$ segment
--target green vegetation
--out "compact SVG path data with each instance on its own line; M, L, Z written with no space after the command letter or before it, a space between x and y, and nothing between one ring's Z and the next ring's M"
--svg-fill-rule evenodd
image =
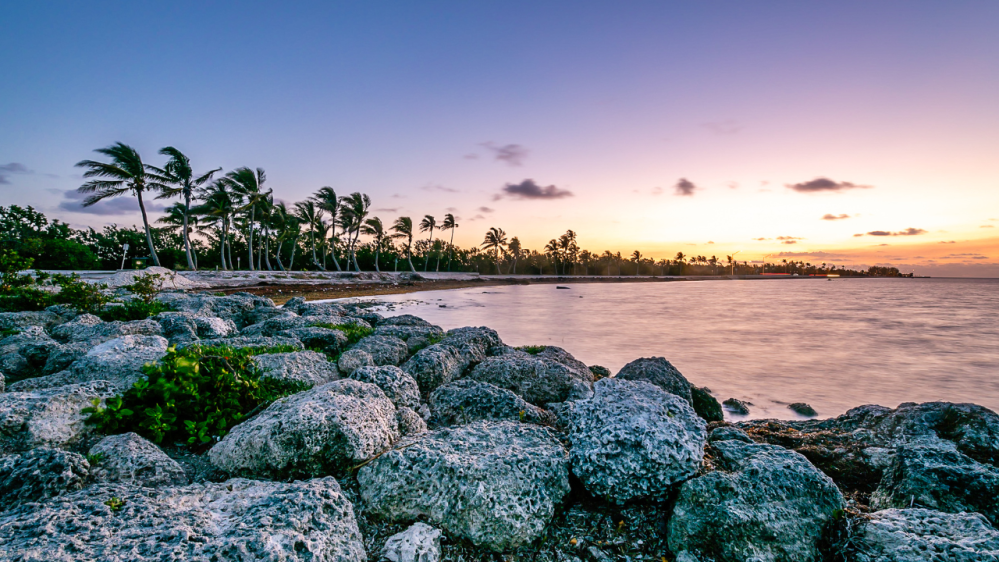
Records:
M86 457L88 464L92 467L98 465L105 455L102 453L96 453L94 454L87 454Z
M146 378L137 382L122 395L108 398L102 408L98 399L83 412L91 415L86 421L107 435L132 431L157 443L186 443L193 447L222 438L234 426L280 397L307 390L308 386L302 383L266 378L251 359L254 355L295 351L291 345L268 348L244 348L191 346L178 351L174 345L157 364L149 364L144 367Z
M126 500L116 497L112 497L103 503L108 506L113 513L118 513L124 506L127 503Z
M20 330L13 328L5 328L0 330L0 340L20 333Z
M373 333L373 329L371 328L353 324L314 323L309 326L338 330L345 334L349 344L354 344Z
M522 346L517 348L517 349L525 352L532 355L537 355L545 350L548 346Z

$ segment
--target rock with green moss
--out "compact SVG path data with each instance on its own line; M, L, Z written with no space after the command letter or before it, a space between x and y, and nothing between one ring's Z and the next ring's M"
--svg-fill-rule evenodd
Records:
M706 388L691 386L690 391L691 391L692 405L697 414L708 422L723 421L724 417L721 405L710 393Z

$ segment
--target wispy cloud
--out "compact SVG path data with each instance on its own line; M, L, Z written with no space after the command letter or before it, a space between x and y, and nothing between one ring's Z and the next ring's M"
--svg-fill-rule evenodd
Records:
M399 208L377 208L373 211L378 212L397 213L399 210Z
M786 236L779 236L775 239L780 240L782 244L788 245L797 244L799 240L804 239L800 237Z
M437 191L451 193L458 193L459 190L447 187L437 184L428 184L421 187L420 189L426 191Z
M533 179L526 179L517 184L507 184L501 189L501 193L494 196L494 201L506 196L518 199L556 199L573 196L572 192L568 190L559 188L554 185L542 186L538 185Z
M510 166L520 166L528 156L530 151L526 148L518 144L508 144L499 146L492 142L485 142L480 145L492 151L495 159L504 162Z
M83 201L88 195L72 190L64 193L64 200L60 202L57 208L64 211L102 216L111 216L132 214L139 211L137 200L133 197L121 196L104 200L88 207L83 207ZM147 212L163 212L167 207L152 200L146 200L145 205Z
M480 206L477 210L482 213L493 213L495 210L491 208L484 206Z
M941 241L937 243L939 244L956 244L956 241L952 240L950 241Z
M923 229L910 227L904 230L892 232L893 231L876 230L867 232L866 235L871 236L911 236L924 234L929 232ZM862 236L865 234L856 234L854 236Z
M754 238L751 240L758 241L764 241L771 240L770 238L760 237L758 238Z
M697 189L697 186L686 178L680 178L674 187L675 191L674 195L679 196L692 196Z
M664 188L660 186L657 186L652 189L652 195L656 196L660 195L664 192Z
M846 219L850 218L850 214L841 214L837 215L831 214L825 214L822 218L822 220L829 221L833 221Z
M979 229L980 228L995 228L995 226L990 224L986 224L988 225L980 225Z
M810 181L791 184L786 184L786 187L799 192L806 193L831 192L836 192L851 189L865 189L873 187L844 181L835 181L831 179L823 177L819 177Z
M34 173L33 170L28 169L27 167L20 163L13 162L8 164L0 165L0 185L10 185L10 175L17 174L30 174Z
M743 125L736 120L729 119L720 121L702 123L702 127L717 135L732 135L736 134L745 128Z

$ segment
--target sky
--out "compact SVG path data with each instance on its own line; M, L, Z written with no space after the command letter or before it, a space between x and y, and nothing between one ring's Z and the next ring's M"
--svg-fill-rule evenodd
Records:
M791 259L849 266L892 265L921 275L999 277L999 3L990 0L953 2L892 1L508 2L8 2L0 5L0 205L30 205L77 227L140 223L136 200L124 197L84 209L75 190L83 181L75 162L97 156L91 150L119 141L136 147L146 161L160 166L159 148L173 145L189 155L196 170L264 167L277 200L300 201L323 186L371 195L375 215L390 223L396 216L457 215L456 244L479 245L488 227L500 227L533 250L571 228L584 249L671 258L678 252L748 261Z

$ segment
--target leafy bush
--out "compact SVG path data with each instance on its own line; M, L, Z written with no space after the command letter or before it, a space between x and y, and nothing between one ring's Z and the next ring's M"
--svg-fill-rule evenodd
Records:
M90 415L87 421L103 433L114 434L133 431L157 443L183 442L195 446L218 440L249 414L265 407L278 398L309 389L304 383L266 378L251 359L254 355L295 351L291 345L268 348L234 348L226 346L211 347L193 346L178 350L173 345L157 364L148 364L143 369L146 378L137 382L122 395L107 399L103 408L96 399L91 407L83 410Z
M522 346L517 348L517 349L525 352L532 355L537 355L545 350L548 346Z
M109 297L103 293L104 286L85 282L74 274L69 276L57 274L52 277L54 283L60 287L60 291L52 295L53 304L63 304L71 306L83 313L99 313L109 301Z
M373 329L368 327L352 324L312 323L310 326L337 330L342 332L347 338L349 344L353 344L373 333Z
M161 302L155 301L148 303L141 300L130 300L119 306L112 306L99 311L96 315L106 321L129 321L142 320L166 311L172 311L173 307Z
M132 284L125 287L137 297L147 304L152 303L159 291L157 286L161 277L159 274L147 274L136 278Z

